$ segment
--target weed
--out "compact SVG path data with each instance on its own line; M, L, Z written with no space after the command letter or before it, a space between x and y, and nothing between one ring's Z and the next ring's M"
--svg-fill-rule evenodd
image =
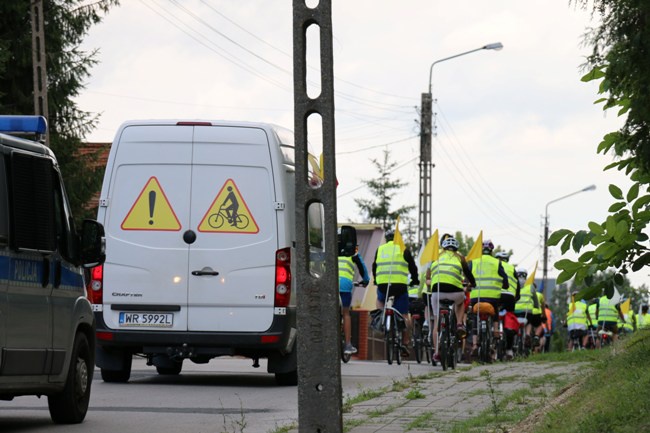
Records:
M470 376L464 375L462 375L457 378L457 382L460 382L458 383L473 381L474 379Z
M363 423L367 420L359 418L357 419L349 419L344 421L343 426L343 431L346 432L350 431L353 428L363 424Z
M434 426L434 420L436 422L435 413L431 412L424 412L418 416L406 425L406 431L414 429L423 429L430 428Z
M347 397L343 403L342 407L342 411L345 413L349 412L354 404L366 401L379 397L383 395L388 391L386 387L384 387L377 389L361 390L356 396L352 397Z
M283 426L277 426L277 423L275 429L268 432L266 433L288 433L289 431L297 429L298 427L297 423L294 422L294 423Z
M367 412L366 415L370 418L374 418L385 415L393 411L397 406L395 405L386 405L388 406L381 407Z
M406 399L410 400L421 399L425 398L425 396L420 390L418 387L414 387L416 388L411 389L405 396Z

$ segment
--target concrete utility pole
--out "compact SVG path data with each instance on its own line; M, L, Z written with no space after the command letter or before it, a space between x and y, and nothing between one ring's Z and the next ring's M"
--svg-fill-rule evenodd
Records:
M335 159L333 60L331 9L332 0L320 0L317 6L311 8L306 5L304 0L293 0L295 161L296 243L297 331L299 432L342 433L342 404L340 324L340 315L338 281L337 225ZM322 121L322 132L324 177L323 184L314 188L309 184L307 132L308 117L313 114L320 114ZM321 65L321 94L312 100L307 93L307 28L313 25L319 27ZM314 206L319 208L322 203L324 213L324 235L325 257L310 256L308 212ZM318 276L310 271L310 265L327 271Z
M431 145L432 147L432 95L430 89L428 93L422 93L420 129L420 160L419 167L420 177L419 179L420 183L418 229L418 244L421 245L427 241L430 235L432 225L431 216L432 164Z
M48 107L47 84L47 77L45 47L44 22L42 0L32 0L30 10L31 20L32 42L33 80L34 106L34 114L43 116L49 123ZM45 135L45 145L49 147L49 128L47 127Z

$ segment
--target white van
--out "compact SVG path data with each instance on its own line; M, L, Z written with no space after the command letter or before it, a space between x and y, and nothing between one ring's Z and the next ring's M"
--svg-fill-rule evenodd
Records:
M160 374L179 374L186 358L198 364L223 355L251 357L257 367L259 358L268 358L268 369L281 385L297 383L295 285L291 277L294 264L294 155L293 134L288 130L267 124L214 121L156 121L128 121L119 128L110 151L101 194L98 220L104 224L106 232L106 263L92 271L90 296L97 322L97 364L106 382L127 382L130 375L133 354L144 355ZM322 249L322 209L315 206L309 216L313 250Z
M83 266L93 267L103 261L102 243L103 229L96 221L84 220L81 232L76 230L57 161L52 151L38 140L46 131L46 120L40 116L4 116L0 117L0 400L11 400L18 396L28 395L47 396L51 419L57 423L80 423L85 419L89 403L94 369L94 319L91 306L86 297Z

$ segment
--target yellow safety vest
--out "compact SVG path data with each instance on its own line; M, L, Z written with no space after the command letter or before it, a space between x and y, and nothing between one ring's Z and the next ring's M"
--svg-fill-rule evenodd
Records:
M607 296L604 296L599 299L598 316L598 322L618 322L618 312L614 305L610 305Z
M515 267L507 262L501 262L502 266L507 275L508 278L509 288L506 290L516 296L516 292L518 281L515 275Z
M527 311L532 313L534 306L534 302L532 297L534 292L534 287L530 284L523 287L520 291L520 299L516 302L515 307L515 312L523 312Z
M402 284L407 284L408 280L408 265L404 258L399 246L390 241L378 248L376 263L376 267L375 284L382 284L393 283Z
M338 274L340 278L344 278L352 281L354 277L354 270L353 261L351 256L338 256Z
M587 326L588 324L587 320L586 311L587 305L583 302L579 301L575 303L575 309L573 313L570 312L570 305L569 307L569 311L567 314L567 325L577 324L581 324Z
M533 307L532 315L541 315L544 308L544 299L543 294L539 292L535 292L535 296L537 296L538 303L538 307Z
M625 319L625 323L622 321L620 317L618 317L618 327L626 330L630 332L634 332L634 326L633 328L632 320L629 314L623 314L623 318Z
M435 291L435 285L438 283L445 283L450 284L461 289L463 288L462 267L461 260L458 255L450 251L446 250L439 256L439 260L433 262L430 269L431 273L431 290Z
M589 305L587 310L591 319L592 323L592 326L596 326L597 324L597 319L596 314L597 304L595 303L593 303Z
M650 313L649 313L644 314L642 313L637 316L638 328L640 329L644 329L650 328Z
M488 298L495 299L499 299L501 293L503 280L501 276L498 272L500 261L492 256L481 256L483 257L472 261L472 272L476 281L476 287L471 290L470 299Z

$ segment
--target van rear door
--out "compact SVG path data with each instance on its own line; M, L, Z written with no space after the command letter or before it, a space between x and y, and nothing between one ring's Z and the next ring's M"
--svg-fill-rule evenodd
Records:
M110 151L115 154L108 194L108 207L105 222L107 259L104 265L104 320L108 327L114 329L166 329L183 331L187 329L187 303L189 246L183 239L183 233L188 227L191 202L189 194L191 183L192 141L193 127L170 125L135 125L125 127L114 144L117 148ZM151 320L142 321L145 314Z
M194 126L190 226L198 236L189 249L188 329L194 331L212 331L263 332L271 326L274 312L275 254L278 247L276 211L274 207L276 195L269 140L264 129L252 127L218 126Z

